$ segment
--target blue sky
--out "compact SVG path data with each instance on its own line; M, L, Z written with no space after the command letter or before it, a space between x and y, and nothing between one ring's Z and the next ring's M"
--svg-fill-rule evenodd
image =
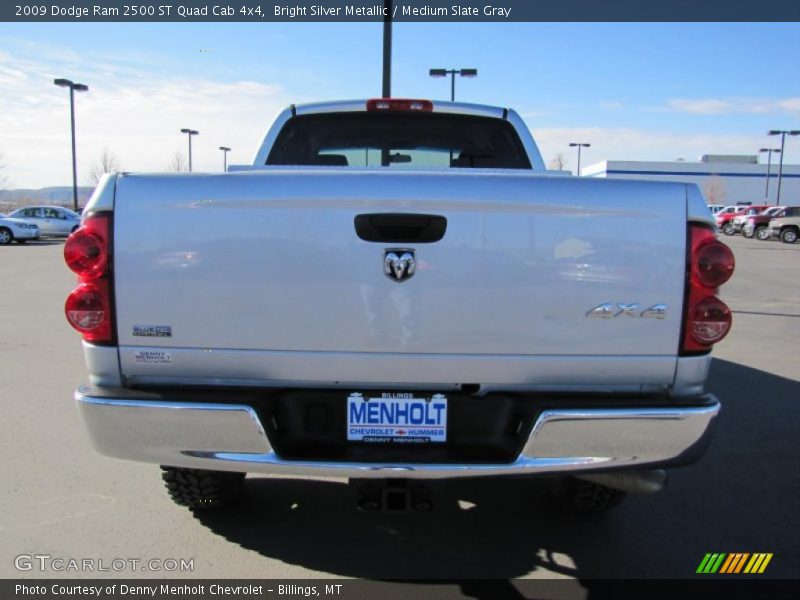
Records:
M0 24L0 30L0 145L9 187L37 187L70 182L66 92L51 85L52 77L66 77L89 84L90 92L78 98L79 178L83 181L103 147L112 150L126 170L162 170L186 144L177 129L190 126L201 131L195 144L195 169L219 169L219 145L232 146L231 162L248 162L274 114L287 103L379 95L381 71L381 24L265 24L179 23L167 24ZM521 113L537 138L546 162L563 151L571 168L576 161L566 146L569 141L592 142L582 164L608 159L693 160L703 153L751 153L771 142L764 134L770 128L800 128L800 24L539 24L535 23L427 24L398 23L394 25L393 96L445 99L449 96L449 83L426 75L429 67L477 67L479 78L457 80L457 100L512 106ZM800 162L800 140L787 142L786 162Z

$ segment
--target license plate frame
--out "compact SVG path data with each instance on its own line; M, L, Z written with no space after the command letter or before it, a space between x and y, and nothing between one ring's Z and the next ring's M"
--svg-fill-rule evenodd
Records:
M414 392L387 392L365 393L353 392L347 397L346 408L346 437L348 442L372 444L445 444L447 440L447 425L448 399L445 394L437 393L427 395Z

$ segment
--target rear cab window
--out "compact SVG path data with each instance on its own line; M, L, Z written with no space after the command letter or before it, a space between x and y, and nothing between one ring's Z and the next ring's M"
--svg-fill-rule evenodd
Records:
M430 112L420 113L398 112L346 112L294 116L283 126L266 161L267 165L308 165L361 167L380 166L421 169L438 168L480 168L531 169L531 165L520 138L510 122L498 118Z

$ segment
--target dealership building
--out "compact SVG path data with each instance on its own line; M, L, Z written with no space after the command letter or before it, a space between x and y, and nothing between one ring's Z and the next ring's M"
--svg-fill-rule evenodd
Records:
M703 155L699 162L681 161L658 162L609 160L593 164L581 169L581 176L588 177L684 182L695 183L701 188L710 203L714 198L717 203L728 205L743 202L764 203L767 178L767 164L758 164L758 156L734 155ZM781 205L800 205L800 164L784 164L782 174ZM775 204L777 199L778 165L773 162L769 175L769 204Z

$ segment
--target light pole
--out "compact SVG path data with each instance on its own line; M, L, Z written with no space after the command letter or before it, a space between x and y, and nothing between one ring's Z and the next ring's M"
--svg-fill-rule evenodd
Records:
M391 61L392 39L392 17L393 13L392 4L392 0L384 0L383 40L382 83L382 98L391 98ZM386 155L388 158L388 151Z
M587 148L591 146L589 143L569 143L569 147L577 147L578 151L577 158L577 176L580 176L581 150L585 146Z
M60 78L54 80L54 85L61 87L68 87L70 91L71 138L72 152L73 189L73 210L78 211L78 205L77 178L76 153L75 120L74 101L74 92L77 91L81 92L88 91L88 86L84 84L75 83L67 79Z
M478 69L433 69L434 68L428 70L431 77L445 77L449 74L451 77L451 101L454 101L455 97L455 75L458 74L462 77L477 77L478 73Z
M227 172L227 153L232 149L229 147L221 146L220 145L219 150L223 151L223 172Z
M187 134L188 138L188 169L191 173L192 169L192 136L199 134L199 131L194 130L187 128L182 128L179 132Z
M768 205L769 201L769 189L771 165L771 157L773 153L781 154L781 149L760 148L759 153L768 153L768 161L766 178L765 195L765 201Z
M780 205L782 174L782 170L784 151L785 135L795 136L800 135L800 130L770 130L768 133L769 136L781 135L781 143L779 163L777 198L776 205Z

